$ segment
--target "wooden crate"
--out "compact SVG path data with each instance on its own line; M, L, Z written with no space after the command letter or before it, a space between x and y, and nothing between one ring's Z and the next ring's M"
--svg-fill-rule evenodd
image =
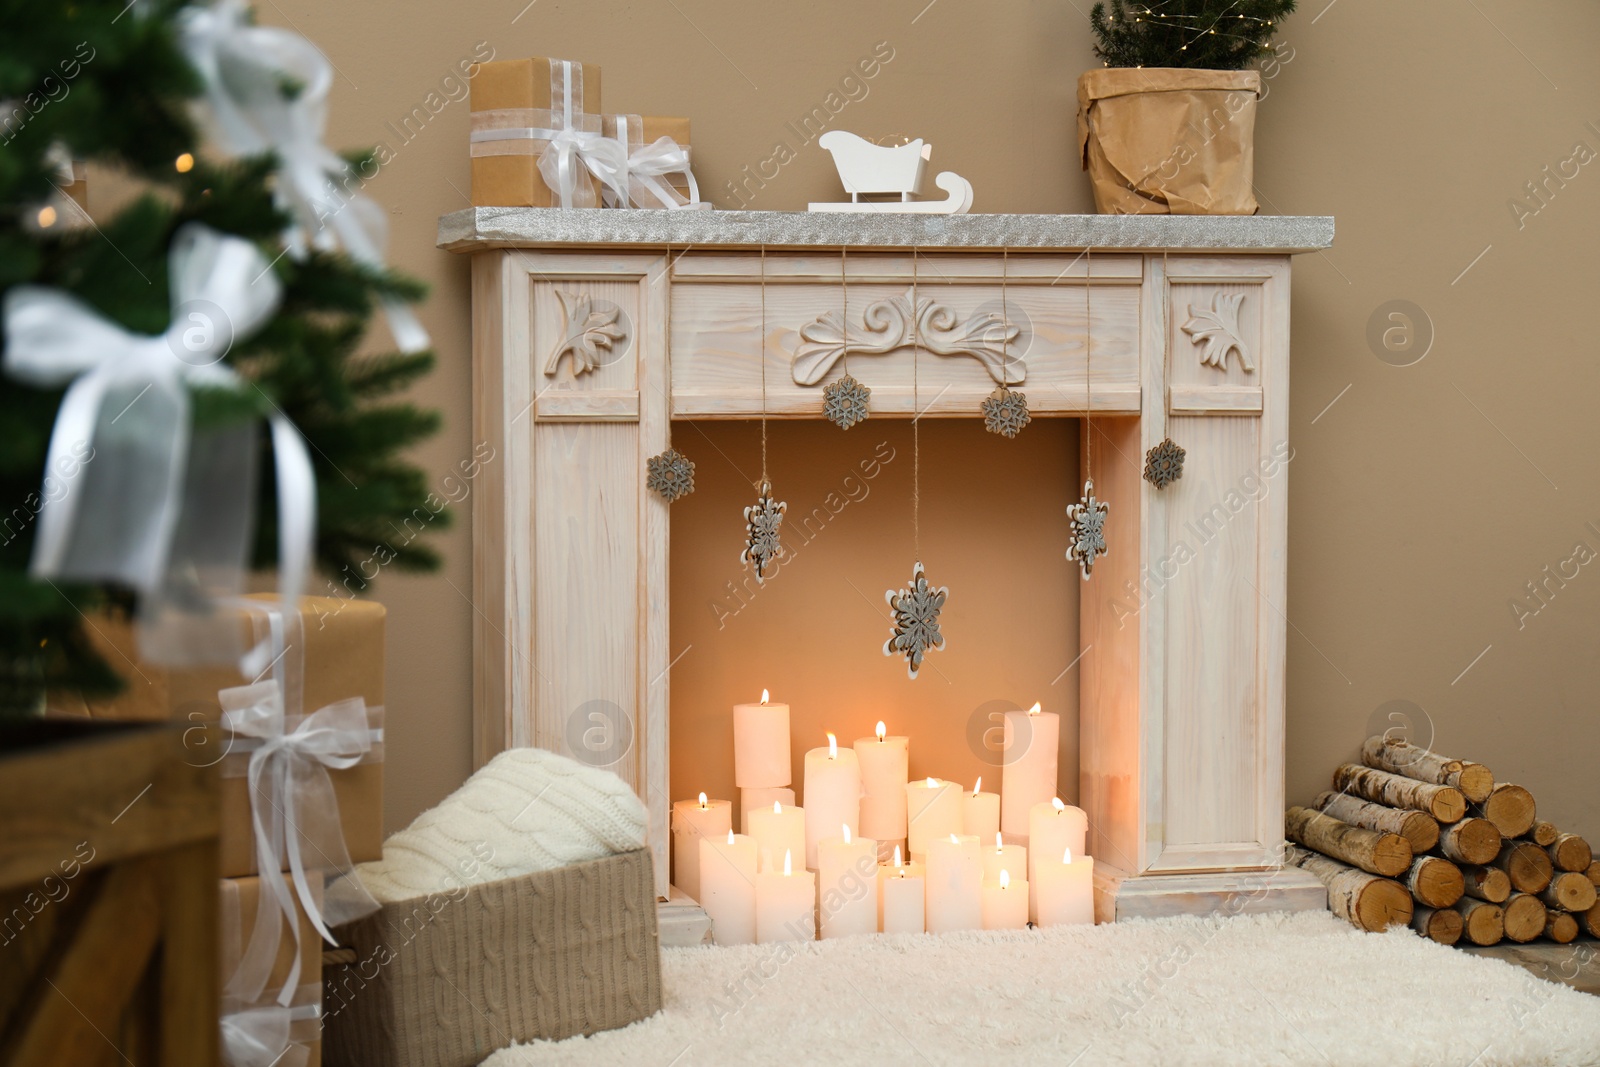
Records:
M91 1067L129 1063L205 1067L218 1063L217 774L184 748L184 727L165 724L117 724L38 720L0 727L0 953L0 1067L45 1064Z

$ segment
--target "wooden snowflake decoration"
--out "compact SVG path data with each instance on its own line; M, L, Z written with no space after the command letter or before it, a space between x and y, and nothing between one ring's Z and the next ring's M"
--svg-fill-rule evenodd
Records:
M948 595L947 587L932 587L926 578L921 561L916 561L911 582L907 588L886 591L885 597L893 616L893 632L882 648L885 656L902 655L906 657L910 679L915 679L926 653L943 649L945 642L940 629L939 617Z
M1182 477L1182 469L1186 451L1168 437L1147 452L1143 477L1158 489L1162 489Z
M1104 531L1109 508L1108 503L1096 499L1092 480L1086 480L1083 493L1079 503L1068 506L1067 511L1070 520L1071 540L1067 554L1068 559L1078 563L1084 580L1089 580L1095 561L1108 552Z
M1009 439L1015 438L1031 420L1025 394L1001 386L993 391L981 404L987 432L999 434Z
M842 429L848 429L867 418L869 413L870 389L848 374L824 387L824 416Z
M670 448L660 454L647 459L647 487L661 496L670 504L694 491L694 463L675 449Z
M758 584L764 582L766 571L773 561L783 555L780 532L781 525L787 505L772 498L769 484L763 481L757 502L744 510L747 526L746 545L740 557L740 563L753 566Z

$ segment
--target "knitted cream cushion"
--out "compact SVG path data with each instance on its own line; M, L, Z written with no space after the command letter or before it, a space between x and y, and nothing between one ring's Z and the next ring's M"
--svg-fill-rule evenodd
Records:
M356 870L370 892L382 904L574 864L640 848L646 842L646 809L630 787L614 774L539 748L520 748L501 752L441 803L386 840L382 859L357 865Z

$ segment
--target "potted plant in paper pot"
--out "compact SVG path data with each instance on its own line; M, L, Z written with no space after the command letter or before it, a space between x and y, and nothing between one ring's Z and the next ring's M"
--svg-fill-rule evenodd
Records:
M1083 168L1089 173L1100 213L1254 214L1258 208L1253 194L1253 131L1262 77L1250 64L1270 52L1269 40L1295 5L1294 0L1113 0L1094 4L1090 18L1103 68L1083 73L1078 86L1078 133Z

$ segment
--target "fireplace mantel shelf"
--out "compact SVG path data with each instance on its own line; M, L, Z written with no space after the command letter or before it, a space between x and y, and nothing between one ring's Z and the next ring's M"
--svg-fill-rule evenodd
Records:
M1240 216L977 214L959 215L881 214L742 211L576 210L476 207L442 216L438 228L438 247L459 253L510 247L645 247L756 248L764 245L790 248L945 249L1024 249L1134 251L1209 251L1295 253L1330 248L1335 231L1332 216Z

